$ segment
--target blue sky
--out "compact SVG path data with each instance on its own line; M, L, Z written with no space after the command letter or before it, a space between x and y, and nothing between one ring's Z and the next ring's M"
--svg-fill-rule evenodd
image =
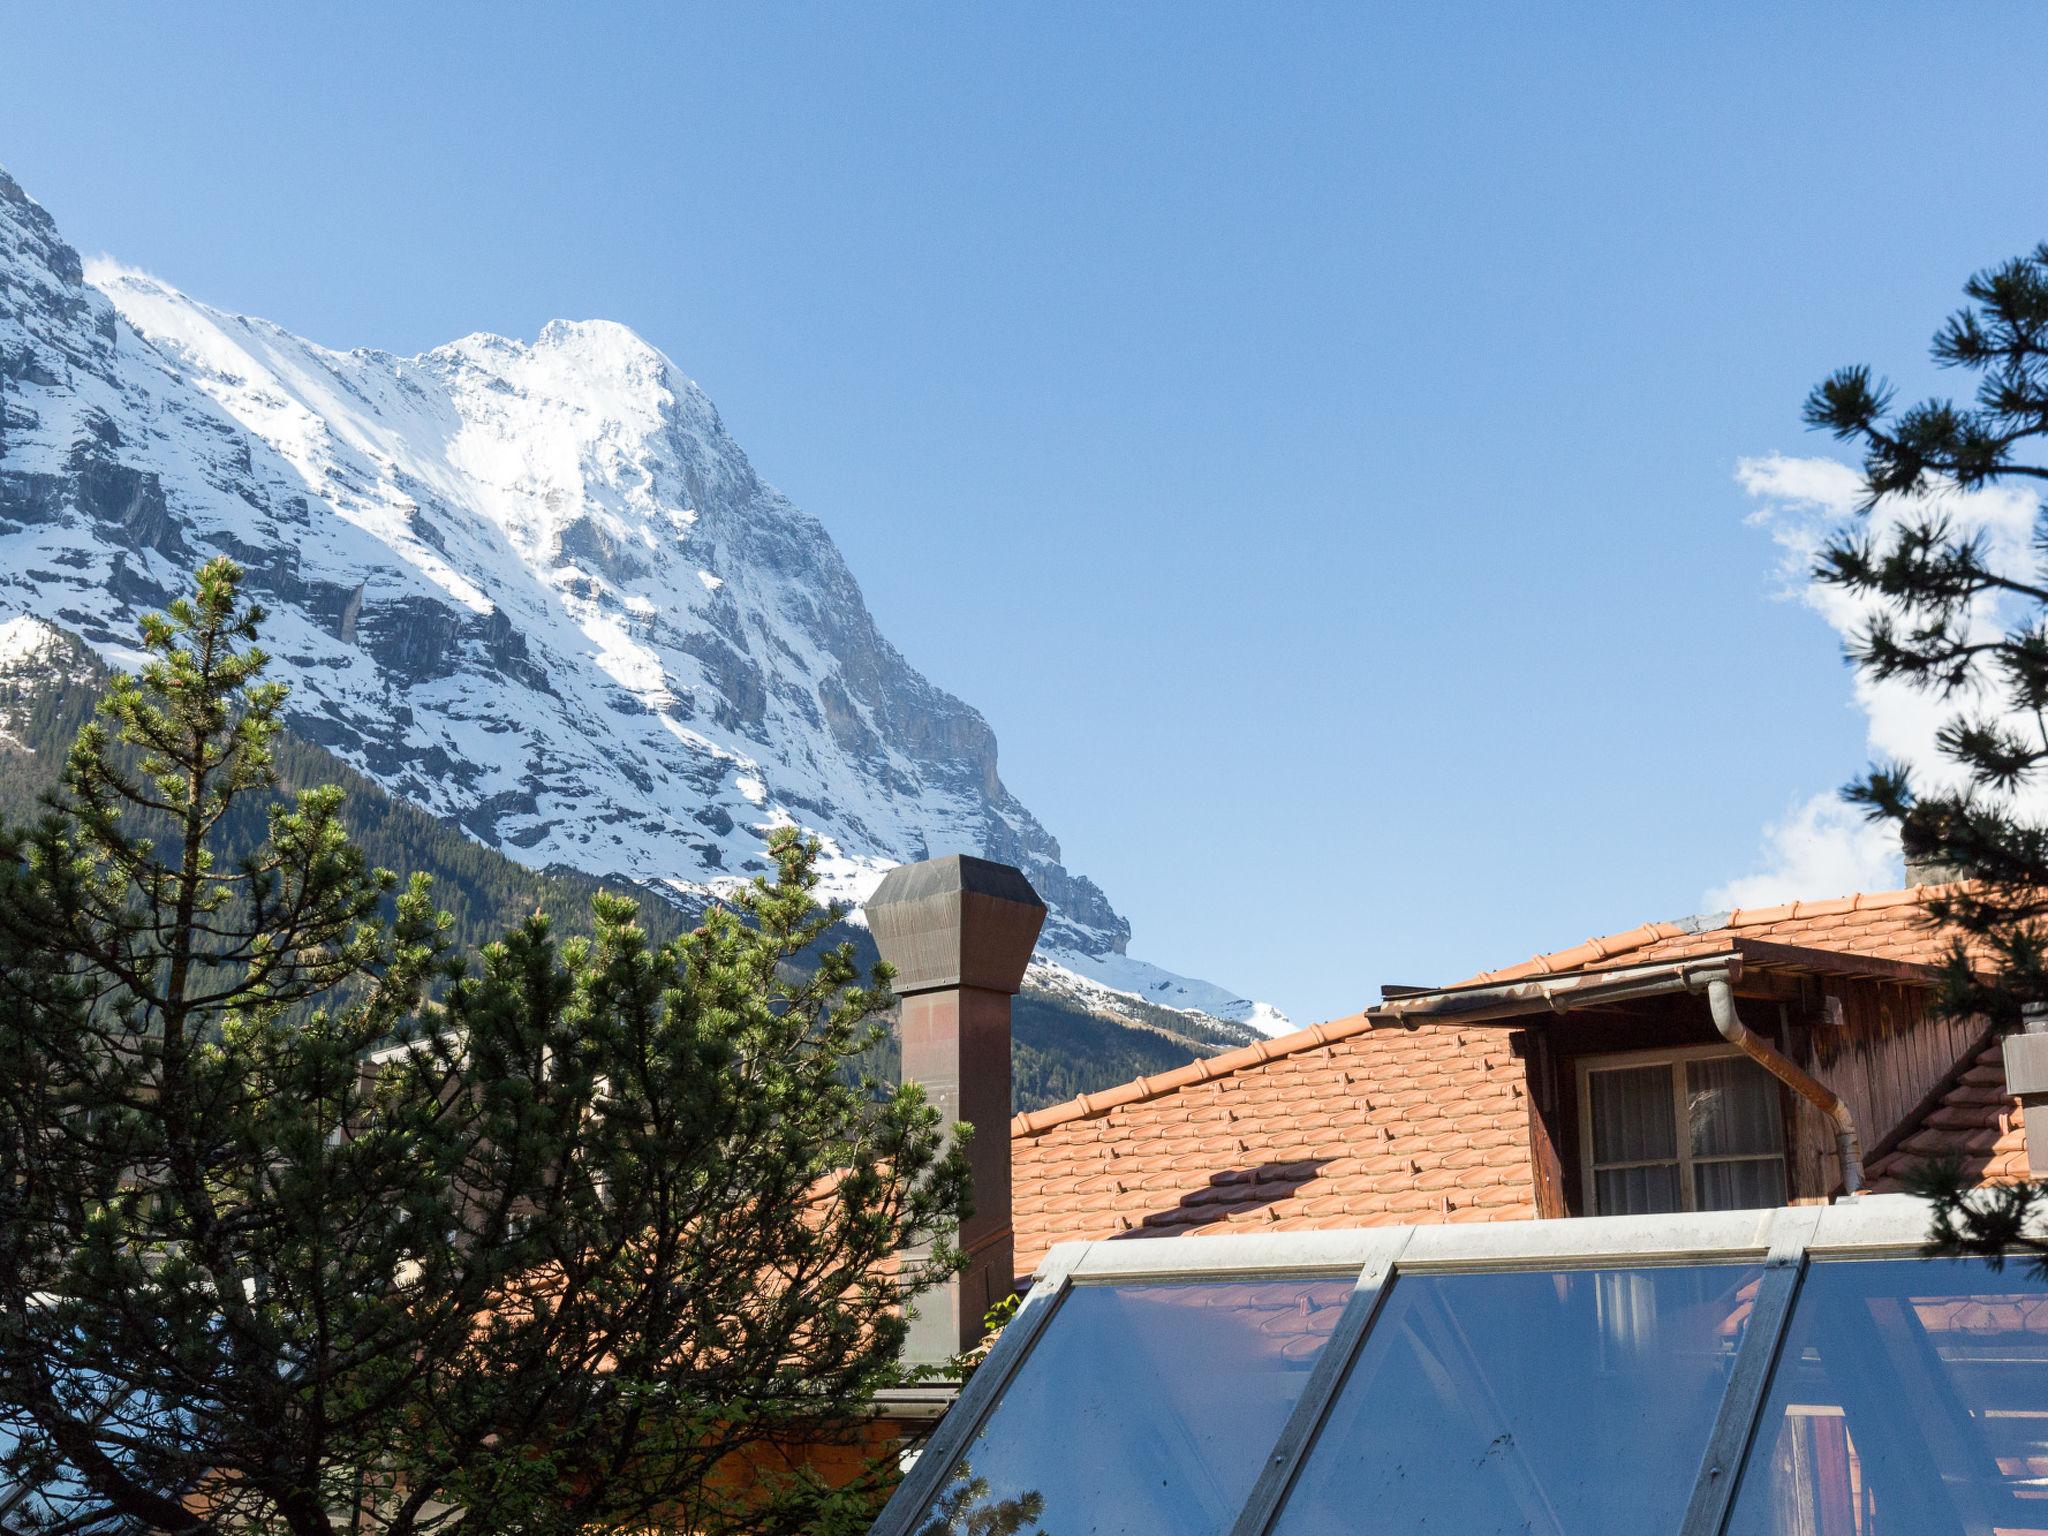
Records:
M1925 342L1968 272L2048 238L2048 194L2035 131L2048 30L2023 6L633 6L14 5L0 13L0 156L76 242L328 343L416 351L475 329L530 336L551 316L615 318L644 333L708 388L758 467L834 531L887 631L917 665L992 719L1007 780L1135 924L1134 953L1318 1017L1643 920L1685 914L1743 876L1825 880L1766 834L1863 765L1866 725L1828 623L1782 593L1778 550L1736 474L1744 457L1826 452L1797 422L1805 388L1836 363L1863 359L1923 387Z

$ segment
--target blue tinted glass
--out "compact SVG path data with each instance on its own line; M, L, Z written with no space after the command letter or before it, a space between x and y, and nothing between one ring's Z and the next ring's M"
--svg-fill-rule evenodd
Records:
M1470 1536L1631 1536L1676 1530L1702 1459L1760 1272L1751 1266L1401 1276L1396 1280L1313 1445L1275 1526L1276 1536L1438 1532Z
M1727 1528L1734 1536L1940 1536L1964 1532L2036 1536L2048 1531L2048 1284L2032 1263L1917 1260L1816 1262L1802 1285Z
M1199 1536L1228 1530L1284 1424L1310 1368L1354 1287L1347 1279L1075 1287L1063 1301L916 1530L919 1536L996 1531L1074 1536Z

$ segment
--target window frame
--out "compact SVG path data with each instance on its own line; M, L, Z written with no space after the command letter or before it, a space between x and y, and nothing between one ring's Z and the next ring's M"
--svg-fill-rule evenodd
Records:
M1751 1058L1733 1046L1714 1044L1653 1048L1579 1056L1574 1062L1578 1125L1578 1158L1582 1209L1586 1216L1600 1215L1596 1173L1615 1169L1676 1166L1681 1204L1677 1215L1699 1211L1692 1149L1690 1100L1686 1067L1696 1061ZM1643 1159L1602 1162L1595 1157L1591 1078L1596 1072L1637 1070L1666 1065L1671 1081L1674 1122L1674 1159ZM1789 1134L1792 1117L1786 1113L1780 1088L1780 1143L1775 1152L1697 1159L1709 1163L1779 1163L1783 1171L1787 1200L1792 1196Z

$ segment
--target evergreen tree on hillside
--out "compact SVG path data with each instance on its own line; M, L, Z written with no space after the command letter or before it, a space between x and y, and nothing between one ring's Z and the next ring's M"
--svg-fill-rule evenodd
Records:
M329 784L344 790L339 816L348 839L375 865L431 874L435 902L453 919L446 936L460 951L478 949L537 909L549 911L559 936L588 935L592 900L608 883L575 869L528 869L422 808L387 792L323 747L284 728L270 738L276 784L238 796L222 830L222 847L239 853L255 846L266 833L268 810L300 789ZM1013 1097L1016 1110L1034 1109L1180 1066L1203 1055L1244 1043L1244 1033L1127 996L1109 1016L1028 988L1016 1001L1013 1025ZM80 641L74 658L83 676L40 678L20 708L8 711L4 729L15 744L0 740L0 821L31 822L56 780L78 730L89 721L106 679ZM654 941L667 942L696 920L676 891L656 888L640 908L638 921ZM898 1061L893 1034L852 1065L886 1081L897 1078ZM865 928L841 923L820 939L821 946L851 941L871 965L876 955ZM395 893L385 896L379 912L389 922ZM116 740L109 745L117 762L127 755Z
M967 1174L920 1095L852 1080L845 1064L875 1043L887 977L863 982L846 950L812 947L833 916L812 900L814 847L787 833L771 845L779 871L669 944L651 942L624 898L598 897L589 938L560 941L540 914L461 964L427 885L371 869L343 831L340 791L318 785L270 802L260 838L232 837L239 805L274 789L282 689L263 682L257 611L224 559L201 571L195 596L144 622L145 667L109 682L98 720L79 734L47 817L0 840L0 1527L19 1532L556 1533L638 1529L657 1516L698 1532L823 1530L860 1522L888 1469L848 1448L850 1486L825 1488L805 1448L857 1437L861 1408L893 1373L903 1303L947 1267ZM890 1258L922 1233L938 1238L934 1266L899 1273Z

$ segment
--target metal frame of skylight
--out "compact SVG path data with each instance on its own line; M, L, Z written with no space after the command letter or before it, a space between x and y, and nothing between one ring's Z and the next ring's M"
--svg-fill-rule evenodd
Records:
M1135 1281L1215 1280L1355 1275L1351 1294L1229 1536L1265 1536L1320 1429L1393 1281L1401 1275L1753 1262L1763 1270L1678 1536L1720 1536L1795 1301L1811 1260L1918 1256L1930 1231L1930 1207L1912 1196L1867 1196L1829 1206L1795 1206L1763 1211L1670 1214L1067 1243L1055 1247L1040 1266L1030 1292L933 1434L869 1535L909 1536L1068 1292L1079 1286Z

